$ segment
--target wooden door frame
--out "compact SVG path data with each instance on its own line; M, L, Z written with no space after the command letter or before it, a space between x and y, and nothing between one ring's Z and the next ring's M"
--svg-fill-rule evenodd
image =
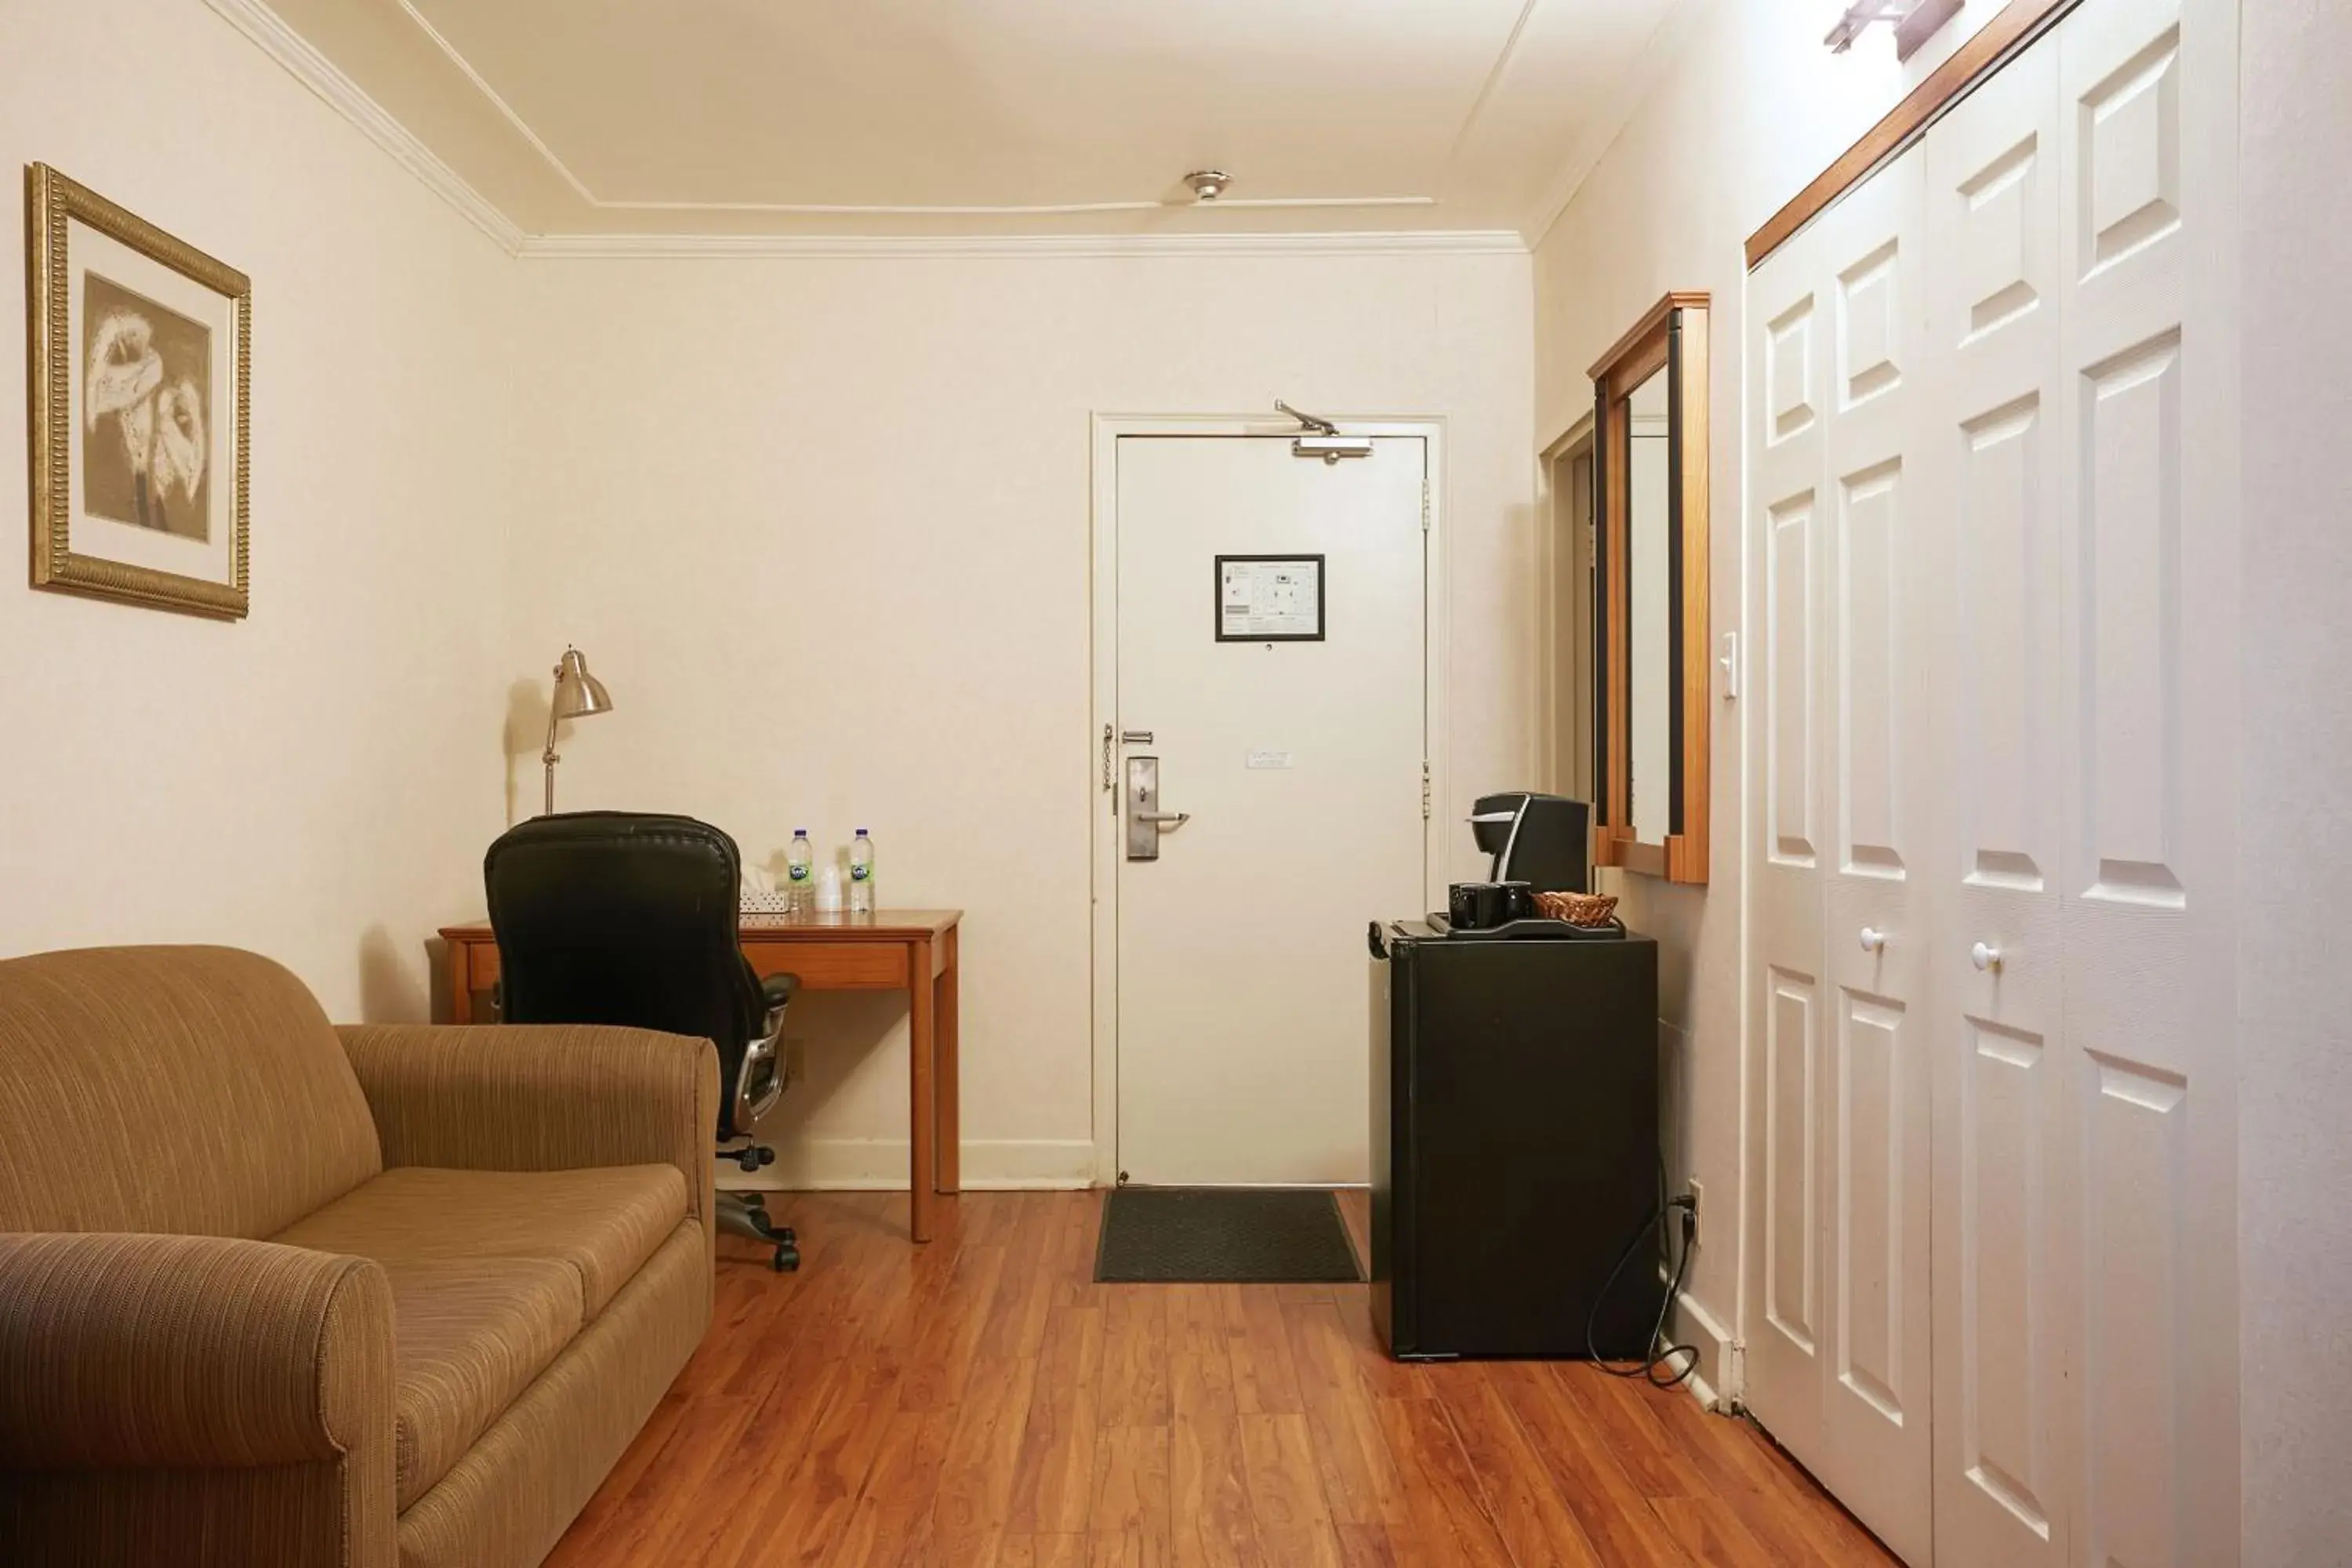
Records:
M1089 768L1093 1105L1095 1185L1109 1187L1118 1180L1118 882L1121 848L1113 784L1105 785L1103 731L1116 721L1118 631L1118 442L1123 437L1288 438L1300 433L1297 422L1279 415L1096 415L1092 419L1091 581L1091 701L1087 749ZM1330 415L1347 435L1421 439L1423 446L1425 510L1423 607L1423 747L1431 806L1423 826L1422 881L1425 907L1437 907L1434 890L1444 882L1444 829L1451 775L1447 723L1448 629L1444 539L1446 418L1438 416Z

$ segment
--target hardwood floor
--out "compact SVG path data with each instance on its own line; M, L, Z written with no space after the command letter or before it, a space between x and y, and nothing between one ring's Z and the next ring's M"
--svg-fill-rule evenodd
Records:
M1160 1568L1163 1565L1483 1565L1877 1564L1894 1560L1750 1426L1703 1414L1687 1393L1657 1391L1573 1363L1395 1363L1375 1343L1361 1286L1097 1286L1091 1278L1099 1193L975 1194L942 1203L937 1240L919 1249L906 1242L904 1194L780 1194L771 1208L799 1229L804 1262L797 1276L771 1275L750 1243L721 1237L717 1313L709 1337L638 1438L550 1559L551 1568L804 1563L958 1568ZM1343 1204L1360 1239L1361 1200Z

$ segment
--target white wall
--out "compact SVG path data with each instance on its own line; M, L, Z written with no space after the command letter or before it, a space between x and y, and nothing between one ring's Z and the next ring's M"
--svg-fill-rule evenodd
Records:
M1769 0L1686 0L1654 41L1643 68L1651 79L1643 104L1536 250L1537 436L1548 445L1591 410L1589 368L1647 308L1672 289L1711 293L1711 614L1716 635L1742 630L1744 240L1999 8L1993 0L1977 0L1908 65L1897 66L1884 26L1845 56L1832 56L1820 41L1842 5ZM1612 873L1628 922L1661 940L1662 1034L1670 1179L1675 1188L1695 1176L1707 1187L1706 1220L1689 1286L1706 1381L1721 1389L1720 1349L1738 1319L1740 1224L1729 1198L1741 1191L1740 926L1746 795L1738 706L1717 701L1712 732L1711 880L1702 889Z
M248 274L254 284L250 618L228 624L0 584L0 954L117 942L202 941L247 945L289 963L337 1017L425 1017L432 928L479 906L478 856L499 825L494 749L499 730L509 404L502 316L514 263L211 12L192 0L77 0L72 5L0 4L0 167L42 160ZM0 310L0 431L25 431L25 311ZM25 462L0 461L0 518L16 543L0 554L22 573L28 513ZM23 300L23 247L0 244L0 299Z
M2352 273L2352 230L2345 223L2346 168L2352 159L2352 37L2339 0L2273 0L2244 6L2242 33L2243 616L2245 748L2241 765L2240 1233L2243 1562L2251 1568L2318 1567L2352 1561L2352 1343L2343 1305L2352 1298L2352 976L2346 969L2342 903L2352 880L2352 701L2338 673L2352 663L2346 584L2352 584L2352 474L2340 457L2352 412L2352 318L2344 282Z
M973 1181L1081 1180L1092 1170L1089 838L1100 750L1090 711L1090 463L1094 414L1269 414L1276 396L1331 415L1445 416L1453 800L1439 806L1459 822L1473 793L1532 779L1537 763L1530 262L1510 255L526 260L520 320L529 367L520 384L512 679L540 683L567 638L585 649L617 705L565 741L561 805L687 810L729 828L754 861L777 854L799 825L827 852L864 825L877 836L884 903L963 907L965 1173ZM906 1117L903 1002L829 994L800 1005L812 1075L766 1128L792 1180L902 1181ZM519 810L534 810L534 758L517 770ZM1461 874L1477 864L1465 827L1456 837Z

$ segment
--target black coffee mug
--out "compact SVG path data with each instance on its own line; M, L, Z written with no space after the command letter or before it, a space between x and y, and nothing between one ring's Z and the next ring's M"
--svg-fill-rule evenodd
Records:
M1448 922L1456 930L1486 930L1501 924L1505 919L1504 885L1486 882L1454 883L1449 889Z
M1514 880L1496 884L1501 895L1502 921L1507 921L1534 918L1538 913L1535 901L1532 882Z

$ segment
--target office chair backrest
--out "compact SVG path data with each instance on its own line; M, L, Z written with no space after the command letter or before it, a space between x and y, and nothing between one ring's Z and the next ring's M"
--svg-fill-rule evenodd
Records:
M741 953L738 924L740 862L735 842L721 830L687 816L588 811L546 816L522 823L498 838L485 857L485 876L490 916L500 956L502 1018L509 1023L613 1023L711 1038L719 1048L724 1084L732 1085L748 1044L760 1034L765 1010L756 977Z

